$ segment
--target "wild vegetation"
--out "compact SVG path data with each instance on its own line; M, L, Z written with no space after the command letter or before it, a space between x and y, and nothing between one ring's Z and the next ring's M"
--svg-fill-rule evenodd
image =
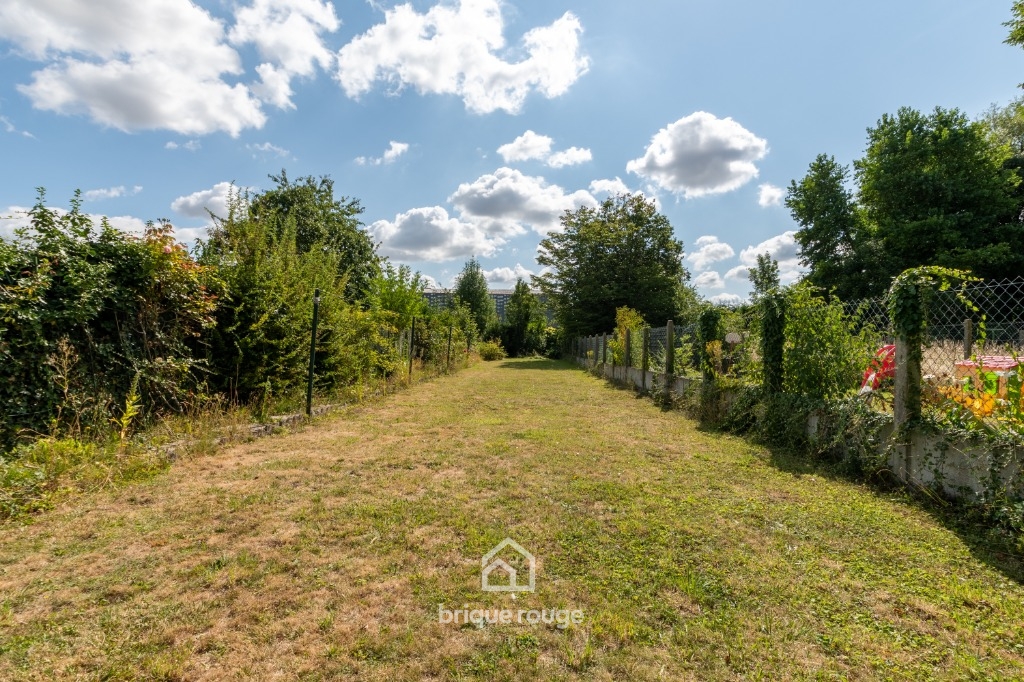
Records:
M799 457L698 428L696 423L551 360L525 359L476 364L469 370L321 420L311 429L181 459L168 474L123 487L88 493L23 527L0 526L0 678L7 680L92 678L411 679L597 679L1015 679L1024 667L1024 594L1019 561L993 547L987 531L949 510L927 511L900 489L873 489L841 479ZM535 592L516 595L480 591L480 557L509 535L539 559ZM462 609L469 608L580 608L584 622L569 627L441 624L438 607Z

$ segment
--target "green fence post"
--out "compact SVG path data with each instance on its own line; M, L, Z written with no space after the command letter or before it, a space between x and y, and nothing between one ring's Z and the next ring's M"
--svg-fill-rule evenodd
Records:
M307 417L312 417L312 398L314 379L314 372L316 349L316 340L318 321L320 298L320 289L316 288L314 293L311 337L306 398L306 413Z

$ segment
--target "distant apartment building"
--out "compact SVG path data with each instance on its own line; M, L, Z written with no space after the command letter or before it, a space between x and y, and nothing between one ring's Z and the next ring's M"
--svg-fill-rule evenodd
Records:
M454 294L448 289L427 288L424 292L424 296L427 300L430 307L436 309L446 307ZM505 322L506 307L514 292L514 289L494 289L489 291L489 295L494 302L498 319ZM545 300L538 290L530 290L543 304ZM550 322L551 314L544 305L546 315Z

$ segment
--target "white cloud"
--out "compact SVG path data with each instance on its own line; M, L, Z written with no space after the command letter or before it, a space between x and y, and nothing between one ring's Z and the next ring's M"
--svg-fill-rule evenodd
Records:
M452 4L437 4L422 15L409 2L385 11L385 20L354 39L339 51L337 78L348 96L356 98L370 91L377 81L385 81L397 92L409 85L422 94L450 94L460 96L469 110L478 113L488 113L499 110L518 114L530 92L535 90L549 98L560 96L588 69L589 60L580 54L579 37L583 28L575 14L567 13L548 26L535 28L525 34L520 52L526 55L521 61L505 61L501 55L506 51L501 0L458 0Z
M526 225L542 236L560 229L559 219L564 211L584 206L596 207L598 203L591 194L583 190L568 193L557 185L550 185L541 177L527 176L517 170L501 167L492 174L487 174L470 183L463 183L448 199L459 211L462 219L476 223L492 235L508 236L524 233Z
M13 134L17 134L34 139L34 135L28 131L20 130L5 116L0 116L0 125L3 125L5 132Z
M181 148L194 152L201 148L201 143L197 140L193 139L181 144L173 141L169 141L165 144L165 148L169 150L175 150Z
M228 206L230 195L238 192L245 188L238 188L229 182L220 182L209 189L198 191L186 196L177 197L171 204L172 210L187 217L205 219L210 217L208 211L219 217L226 217L228 213Z
M721 261L736 255L734 249L729 245L720 241L714 236L706 235L698 238L695 243L697 250L687 256L686 259L692 263L697 271L704 270L713 263Z
M592 160L592 153L590 149L571 147L568 149L552 154L547 161L547 165L553 168L561 168L567 166L578 165Z
M778 262L780 273L780 279L783 283L790 282L798 278L803 271L799 261L799 247L795 239L796 231L788 231L770 238L756 245L745 248L740 252L739 260L745 265L752 268L756 266L757 256L761 254L767 253Z
M613 179L601 179L592 181L589 186L590 191L594 194L605 194L613 196L631 193L630 189L618 176Z
M759 185L759 197L758 202L760 206L765 208L773 206L780 206L785 196L785 189L767 183Z
M518 279L522 279L529 285L532 275L537 274L518 263L514 268L506 267L501 267L490 270L484 270L483 273L488 282L492 284L506 284L510 286L514 285Z
M693 285L699 288L710 289L719 289L724 288L725 284L720 274L715 271L707 271L699 274L693 281Z
M725 275L725 280L736 281L749 281L749 276L750 268L744 265L740 265L728 270Z
M719 305L732 306L740 305L745 300L736 294L722 293L712 296L708 299L711 303Z
M268 142L260 144L247 144L246 148L253 152L254 157L261 155L267 156L271 155L283 158L287 158L291 155L288 150Z
M136 185L130 190L126 190L125 186L121 185L116 187L97 189L85 191L81 197L86 201L94 201L121 197L127 194L134 195L142 191L142 186Z
M369 158L362 156L356 158L355 161L358 165L384 165L392 163L408 151L410 147L410 144L393 141L390 141L388 149L383 153L382 157L374 158Z
M524 134L516 138L513 142L500 146L497 150L507 164L518 161L539 160L545 159L550 155L554 139L548 136L540 135L531 130L527 130Z
M497 151L507 163L519 161L539 160L545 162L549 167L556 168L580 164L592 160L592 150L575 147L552 153L553 140L551 137L540 135L531 130L527 130L524 134L518 137L513 142L500 146Z
M630 161L627 165L627 170L653 182L660 188L692 198L735 190L756 177L759 171L754 163L767 155L767 142L753 134L731 118L720 119L711 114L699 111L669 125L654 136L643 157Z
M223 22L191 2L176 0L113 0L98 3L87 0L7 0L0 4L0 38L10 40L23 55L47 65L33 73L31 82L17 87L39 109L65 114L86 114L100 124L124 130L166 129L186 134L204 134L220 130L236 136L243 129L262 126L265 121L259 101L245 84L224 80L226 76L233 79L244 74L239 54L225 42Z
M385 256L408 261L423 261L440 262L468 256L492 256L504 242L502 238L488 235L478 226L450 216L444 208L435 206L414 209L397 215L394 221L379 220L373 223L367 229L370 235L381 243L379 253Z
M251 5L238 8L235 15L236 22L227 37L235 46L255 45L258 53L265 61L255 68L262 81L252 87L253 92L264 101L285 109L293 109L291 82L293 76L311 77L317 65L324 69L332 67L334 57L321 38L322 33L336 31L340 25L332 3L319 0L253 0Z

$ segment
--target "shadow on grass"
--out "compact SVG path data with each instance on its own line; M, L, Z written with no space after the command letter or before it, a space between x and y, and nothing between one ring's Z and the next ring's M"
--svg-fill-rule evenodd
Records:
M1020 549L1024 541L1018 542L1010 531L997 527L991 519L986 517L982 508L942 496L930 489L904 484L892 471L868 472L859 471L836 461L825 459L818 460L791 450L768 445L750 436L739 436L745 440L765 449L768 454L767 460L773 467L796 476L811 475L835 481L851 482L863 485L874 495L919 509L927 514L939 524L958 536L975 558L1017 583L1024 584L1024 553Z
M1024 585L1024 539L1016 540L1010 532L995 526L979 507L941 497L933 491L906 485L890 471L866 472L838 461L826 458L816 458L791 449L772 445L749 434L738 434L693 418L675 406L650 393L642 393L629 384L587 371L593 376L605 379L608 387L635 392L638 398L651 398L663 412L677 412L680 416L693 421L697 431L712 436L726 436L742 439L767 453L765 461L778 470L798 477L810 475L836 482L844 482L862 485L876 497L897 501L925 512L941 525L958 536L975 558L1017 583Z
M572 369L573 365L568 361L543 358L524 358L522 359L513 359L502 361L499 367L503 369L526 370L563 370Z

